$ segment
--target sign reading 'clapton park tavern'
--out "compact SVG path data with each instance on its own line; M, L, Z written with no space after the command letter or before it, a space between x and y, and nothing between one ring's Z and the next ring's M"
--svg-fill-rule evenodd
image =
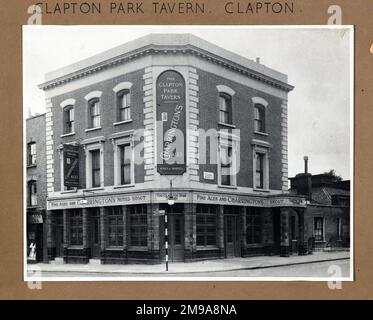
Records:
M163 175L182 175L186 170L186 125L185 90L185 82L182 76L177 71L169 70L164 72L158 77L156 85L157 107L157 171Z
M64 185L70 187L79 187L79 147L77 146L65 144L63 146L63 151L64 181Z

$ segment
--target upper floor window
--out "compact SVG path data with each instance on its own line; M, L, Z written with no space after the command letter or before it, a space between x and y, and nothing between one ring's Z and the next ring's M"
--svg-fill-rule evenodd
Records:
M232 146L226 145L221 145L220 150L221 171L221 185L232 185L232 177L231 173L232 161Z
M237 183L237 174L239 171L239 157L236 156L239 154L239 137L231 134L226 135L221 132L218 141L219 144L218 149L219 153L218 164L218 184L221 186L231 186L235 187Z
M272 145L265 141L253 139L252 141L253 149L253 189L268 190L269 188L269 153Z
M35 165L36 163L36 143L34 142L30 142L27 146L27 164L30 165Z
M96 150L94 150L90 151L91 157L91 166L92 170L91 175L92 183L92 187L100 187L101 183L101 174L100 169L101 171L100 160L100 150L98 149Z
M266 135L266 129L267 131L266 124L266 109L268 105L267 101L261 97L252 97L252 101L254 108L254 131L257 133L262 133Z
M36 181L33 180L28 182L28 190L29 198L28 200L29 206L36 206L37 204L37 188Z
M64 108L64 134L74 133L74 107L72 106L68 106Z
M131 93L132 83L127 81L125 81L117 84L113 89L116 95L117 99L116 117L117 121L114 125L119 124L122 122L126 121L130 121L132 120L131 115L132 117L131 110Z
M131 120L131 110L130 95L130 91L128 90L122 90L118 95L118 121L126 121Z
M112 141L114 152L114 186L125 186L133 185L135 180L134 151L134 144L133 131L127 131L122 135L116 136Z
M100 127L100 102L98 98L96 98L89 101L89 127L92 128L96 128Z
M218 102L219 106L219 122L223 124L228 124L232 125L232 100L235 93L235 91L229 87L225 85L217 85L216 87L219 93Z
M129 144L119 145L120 153L121 173L121 183L122 185L131 184L131 175L132 177L131 170L131 157L132 159L131 152L131 145Z
M262 132L262 133L266 132L265 121L265 108L263 105L259 104L255 104L254 109L254 130L258 132Z
M220 94L219 97L219 122L230 124L232 123L232 97L226 94Z
M264 154L260 153L255 153L255 188L262 189L264 188Z

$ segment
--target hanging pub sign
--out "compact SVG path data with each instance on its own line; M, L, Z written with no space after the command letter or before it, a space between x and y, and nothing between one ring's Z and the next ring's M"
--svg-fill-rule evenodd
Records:
M157 107L157 160L157 171L162 175L182 175L186 170L186 115L185 82L182 76L177 71L169 70L164 72L158 77L156 85Z
M79 187L79 146L73 145L64 144L63 147L63 151L64 181L64 185L68 187Z

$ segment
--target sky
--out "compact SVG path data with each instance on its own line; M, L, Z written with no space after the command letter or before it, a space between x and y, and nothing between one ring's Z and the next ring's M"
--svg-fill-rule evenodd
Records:
M288 75L288 82L296 88L288 94L288 126L289 178L304 171L303 157L307 154L309 171L313 175L334 169L343 179L352 179L351 162L351 124L352 120L351 71L351 30L345 27L332 26L305 28L273 27L211 26L59 26L24 26L23 33L23 96L25 117L45 112L44 92L36 87L44 81L44 74L150 33L191 33L219 46L253 60L258 56L262 64Z

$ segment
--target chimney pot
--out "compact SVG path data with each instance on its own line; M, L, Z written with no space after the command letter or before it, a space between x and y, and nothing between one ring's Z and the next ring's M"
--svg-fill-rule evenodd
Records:
M308 156L304 156L304 161L305 169L304 167L305 173L306 175L308 172Z

